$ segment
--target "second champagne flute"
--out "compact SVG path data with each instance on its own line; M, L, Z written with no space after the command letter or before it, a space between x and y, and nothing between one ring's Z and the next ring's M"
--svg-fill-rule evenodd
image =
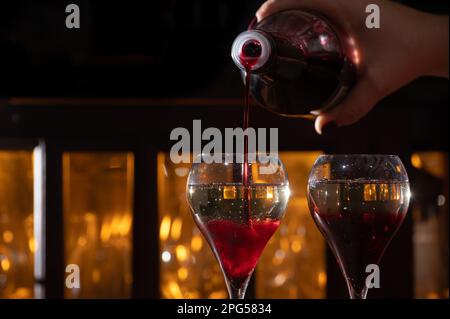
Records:
M346 281L351 299L365 299L368 291L368 286L366 282L367 272L367 266L378 266L384 252L405 218L409 204L410 194L408 177L405 169L399 158L393 155L322 155L316 161L311 171L308 183L308 201L311 213L317 226L326 239L337 260Z

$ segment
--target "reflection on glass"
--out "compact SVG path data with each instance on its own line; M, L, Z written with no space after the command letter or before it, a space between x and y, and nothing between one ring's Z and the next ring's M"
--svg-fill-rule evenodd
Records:
M0 298L32 298L34 281L33 276L34 251L35 249L33 233L33 162L31 151L0 151Z
M80 269L80 289L66 289L65 294L66 298L126 298L131 297L132 274L131 264L132 258L132 205L133 183L133 155L129 153L77 153L72 152L63 154L64 231L65 245L65 264L77 264Z
M161 152L158 156L158 210L160 221L159 237L160 241L160 281L161 297L166 298L226 298L227 294L222 275L211 251L194 222L186 199L186 185L190 164L173 164L167 154ZM226 190L226 196L235 196L233 188Z
M289 175L291 195L287 210L280 228L269 242L262 255L256 271L256 297L261 298L290 298L294 299L319 298L324 298L326 293L325 245L324 240L310 216L306 196L306 188L309 172L315 160L322 153L316 152L280 152L280 158L284 164Z

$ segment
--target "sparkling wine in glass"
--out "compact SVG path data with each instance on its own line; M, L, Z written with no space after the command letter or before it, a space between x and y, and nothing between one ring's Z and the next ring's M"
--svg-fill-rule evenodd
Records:
M345 278L351 299L365 299L368 293L366 266L371 265L379 265L384 252L405 218L410 200L410 193L408 177L403 164L397 156L383 155L323 155L317 159L311 171L308 183L308 200L310 211L317 226L327 241L338 262L340 268Z
M195 221L204 236L207 240L219 264L225 279L230 298L237 299L243 299L250 278L255 268L261 254L267 243L279 226L288 202L290 191L286 173L283 165L278 158L267 156L258 156L255 162L237 163L227 162L227 154L222 154L223 163L208 163L203 159L201 163L193 164L189 174L187 185L187 198Z

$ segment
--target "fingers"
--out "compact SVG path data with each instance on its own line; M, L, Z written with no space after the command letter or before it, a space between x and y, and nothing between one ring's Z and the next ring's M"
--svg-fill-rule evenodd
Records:
M258 22L268 16L276 12L288 9L292 9L298 7L302 1L294 0L267 0L267 1L263 3L256 13L256 17L258 21Z
M333 122L338 126L344 126L352 124L356 122L366 115L375 105L379 99L376 90L369 80L363 78L351 89L350 93L341 104L329 112L321 114L315 119L315 129L317 133L321 135L324 127Z
M335 16L339 13L338 9L341 3L340 1L335 2L331 0L268 0L263 3L256 13L256 17L258 22L268 16L280 11L292 9L311 9L320 12L324 14L330 14L330 16Z
M270 15L271 7L273 7L274 3L278 1L275 0L268 0L264 2L257 11L255 15L257 19L258 23L260 21L267 16Z
M315 120L314 127L317 134L322 135L323 129L327 124L332 122L332 120L327 120L324 115L319 115Z

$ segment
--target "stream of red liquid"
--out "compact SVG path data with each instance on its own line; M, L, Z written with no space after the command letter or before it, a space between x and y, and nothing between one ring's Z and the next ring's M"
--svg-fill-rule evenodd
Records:
M248 152L248 136L244 135L244 157L243 176L244 194L243 194L246 199L244 202L244 209L245 217L250 228L252 224L250 220L251 218L251 192L248 186L249 183L248 178L249 173ZM250 71L246 69L245 81L244 104L243 127L244 134L249 126L250 105L249 86Z
M244 101L243 122L243 128L244 134L249 127L250 109L250 81L251 71L258 61L259 59L259 55L253 56L252 54L248 55L243 53L247 51L246 46L251 50L249 51L255 52L261 46L259 42L253 41L243 46L243 51L240 56L241 62L245 69ZM248 135L244 135L244 161L243 174L244 196L247 200L245 202L244 206L244 210L249 227L252 227L251 218L251 193L249 187L247 187L249 183L249 173L248 150Z

